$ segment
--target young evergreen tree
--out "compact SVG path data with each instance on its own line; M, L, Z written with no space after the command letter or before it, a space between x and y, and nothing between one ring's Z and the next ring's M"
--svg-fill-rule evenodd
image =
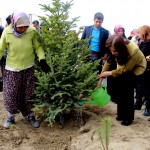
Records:
M38 112L44 119L46 121L52 126L55 121L57 115L63 114L75 108L75 104L79 101L79 93L83 93L84 97L80 100L85 101L91 100L90 95L92 91L96 86L97 80L97 68L99 61L92 62L88 62L87 59L90 50L86 46L87 41L90 39L82 40L78 38L83 28L80 28L77 32L75 29L76 23L80 17L76 17L71 19L69 17L69 10L73 4L72 3L73 1L63 3L59 0L53 0L52 4L46 5L41 5L43 10L47 13L45 17L41 17L42 21L43 21L41 29L42 31L43 44L46 52L46 58L51 70L47 75L39 69L36 70L35 74L37 78L36 89L35 91L36 97L34 100L35 104L33 110Z

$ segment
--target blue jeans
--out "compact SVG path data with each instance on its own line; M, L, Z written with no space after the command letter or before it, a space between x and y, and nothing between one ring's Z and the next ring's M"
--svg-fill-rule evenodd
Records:
M99 56L98 54L90 54L89 58L88 56L88 61L93 61L93 62L101 58ZM97 68L97 69L99 72L100 73L102 69L102 64L103 66L102 61L101 59L100 64Z
M88 61L91 61L92 59L93 62L99 59L99 58L98 54L90 54L89 59L88 57Z

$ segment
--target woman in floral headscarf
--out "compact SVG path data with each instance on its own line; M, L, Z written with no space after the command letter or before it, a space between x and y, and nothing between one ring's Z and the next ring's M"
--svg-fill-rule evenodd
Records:
M27 117L29 122L35 127L39 127L39 123L35 118L33 112L31 111L32 107L32 105L30 101L33 97L34 93L35 82L34 79L34 70L35 52L37 56L38 56L42 70L47 73L51 70L50 69L45 60L45 55L43 49L39 40L39 36L37 32L34 28L29 26L30 24L28 16L23 12L14 12L11 19L12 22L10 26L6 27L2 35L0 43L0 58L1 58L6 48L8 49L8 54L6 60L6 64L4 72L3 81L4 103L5 107L8 112L8 117L4 125L5 128L9 128L15 121L15 114L19 112L21 112L24 117Z

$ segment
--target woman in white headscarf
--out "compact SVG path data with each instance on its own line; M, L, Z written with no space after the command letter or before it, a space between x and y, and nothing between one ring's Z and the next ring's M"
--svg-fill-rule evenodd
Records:
M4 125L5 128L9 128L15 121L15 114L19 112L21 112L23 116L28 118L29 122L35 127L39 127L39 122L36 120L32 111L32 105L30 101L33 97L34 95L35 81L34 72L34 68L35 54L38 56L42 70L47 73L51 70L50 69L45 60L45 55L43 49L39 40L39 36L36 30L32 27L30 25L29 19L25 12L14 12L12 15L12 22L10 26L5 28L5 29L2 35L0 43L0 58L1 58L6 48L8 49L8 54L6 60L6 64L4 72L3 83L4 100L4 104L8 113L8 117Z

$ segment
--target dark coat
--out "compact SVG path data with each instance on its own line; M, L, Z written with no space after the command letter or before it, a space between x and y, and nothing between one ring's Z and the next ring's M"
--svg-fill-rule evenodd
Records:
M100 29L100 39L98 40L100 40L99 44L100 42L99 48L100 46L100 57L104 56L104 53L105 55L108 51L108 50L105 46L105 44L109 34L109 31L102 27ZM92 35L92 33L93 25L89 26L86 26L82 34L81 39L86 39L91 37ZM87 46L89 46L89 42L88 41Z
M149 40L145 42L142 42L141 46L140 44L140 48L143 53L145 57L149 55L150 55L150 40ZM147 62L147 69L150 70L150 62Z
M4 29L4 27L0 25L0 38Z

